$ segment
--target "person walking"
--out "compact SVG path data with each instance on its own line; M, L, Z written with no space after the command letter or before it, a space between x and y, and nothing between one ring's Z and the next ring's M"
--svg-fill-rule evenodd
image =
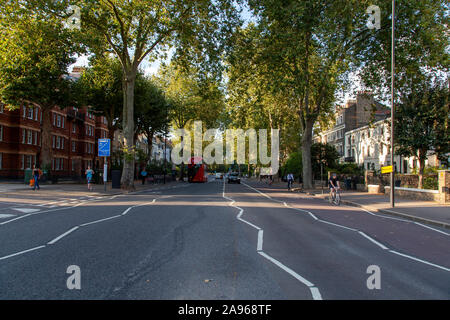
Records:
M92 181L94 173L94 169L93 171L89 165L85 173L86 175L87 182L88 186L88 190L91 191L93 190L92 185Z
M39 166L35 165L33 165L33 167L32 174L34 179L34 183L33 190L36 190L36 187L39 191L40 187L39 184L39 180L42 174L41 169L40 171Z
M288 188L289 192L291 190L294 180L294 175L291 173L290 172L287 176Z
M145 167L144 166L141 172L142 184L143 185L145 185L146 177L147 179L147 174L148 174Z

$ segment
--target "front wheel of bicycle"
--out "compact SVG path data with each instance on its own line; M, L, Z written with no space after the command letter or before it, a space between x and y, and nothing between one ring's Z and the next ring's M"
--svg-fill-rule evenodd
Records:
M334 202L336 206L340 205L340 199L341 201L340 197L340 193L338 191L335 196Z

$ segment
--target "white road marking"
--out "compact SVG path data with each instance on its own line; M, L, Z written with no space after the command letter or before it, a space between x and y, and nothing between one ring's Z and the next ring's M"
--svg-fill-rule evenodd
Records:
M322 300L322 298L319 289L310 282L291 269L286 266L279 261L273 258L267 254L263 252L263 229L241 218L243 214L244 210L241 208L234 205L235 200L225 196L225 180L223 186L223 190L222 195L224 196L222 197L232 202L229 205L239 210L239 214L237 215L237 219L249 225L258 230L258 234L257 251L260 255L267 259L279 267L283 270L291 275L299 281L307 286L310 290L313 300ZM266 195L270 199L275 201L275 200ZM261 191L260 193L265 196ZM258 190L254 189L255 190L259 192Z
M2 257L0 257L0 260L8 259L9 258L19 255L29 252L37 250L45 247L45 245L41 245L41 246L36 247L22 251L12 254Z
M445 232L431 227L418 222L413 222L416 224L425 228L430 229L436 232L441 233L447 236L450 236L450 234Z
M81 227L89 225L98 223L113 219L115 219L121 217L121 215L115 215L117 216L112 216L107 218L96 220L91 222L85 223L79 226Z
M422 263L442 269L446 271L450 271L450 269L421 259L417 258L404 254L398 252L390 249L367 235L363 232L359 230L350 228L348 227L333 223L323 220L315 218L310 212L305 210L292 207L288 207L290 208L309 213L313 217L320 222L326 223L332 225L333 225L353 231L358 232L358 233L384 250L388 250L390 252ZM266 197L271 198L260 191L244 183L248 187L256 191ZM388 217L384 218L390 218L396 220L404 221L404 220ZM373 215L376 215L364 209L359 208ZM410 223L412 221L406 221L406 222ZM276 201L279 202L281 201Z
M5 218L13 217L16 215L8 214L0 214L0 219Z
M381 248L385 250L389 249L388 248L374 239L369 236L363 232L362 231L358 231L358 233L362 235L363 237L367 238L367 239L375 244Z
M47 243L49 245L51 245L55 243L72 232L78 229L79 227L80 226L76 226L55 238Z
M258 236L257 251L262 251L263 249L263 231L262 229L258 231Z
M389 250L389 252L405 257L416 261L422 262L422 263L430 265L435 267L438 268L442 269L446 271L450 271L450 268L448 268L435 264L429 262L412 256L401 253L398 252L393 250Z
M40 211L40 209L24 208L14 208L12 209L23 213L31 213L35 212Z
M83 224L79 226L76 226L67 231L55 238L46 244L51 245L55 243L63 238L69 234L80 228L88 225L105 221L117 218L122 216L123 214L115 216L102 219ZM2 260L35 250L42 248L44 248L46 245L41 245L41 246L19 252L5 256L0 258L0 260ZM139 205L137 205L130 207L126 210L123 212L126 213L133 208L144 206L153 203L155 203L157 199L155 198L150 202ZM109 199L112 199L116 197L117 196L114 196ZM173 196L168 196L165 198L169 198Z

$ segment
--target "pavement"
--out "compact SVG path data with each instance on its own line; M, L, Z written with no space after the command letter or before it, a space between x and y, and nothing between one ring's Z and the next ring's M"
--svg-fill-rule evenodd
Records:
M346 205L359 207L367 210L384 214L396 216L414 221L420 222L428 225L437 226L450 229L450 205L442 205L432 201L420 201L403 198L396 196L395 201L395 207L391 208L389 195L381 194L370 194L366 192L358 192L341 190L341 204ZM303 190L300 192L328 201L328 189L324 188L323 193L321 189ZM275 182L270 186L266 183L251 179L251 181L262 187L278 190L286 190L288 184L281 182ZM293 184L294 194L300 191L298 184Z
M28 213L19 213L12 217L0 218L0 299L206 299L232 300L313 299L450 299L450 235L447 229L427 226L410 220L367 212L358 207L334 206L315 196L290 192L246 180L239 184L227 184L222 180L211 179L207 184L176 183L141 189L132 193L104 195L100 198ZM62 190L47 190L48 194L26 191L20 193L16 205L38 200L35 195L58 198L73 197ZM80 267L80 288L71 290L67 285L71 278L71 266ZM374 289L368 285L373 267L378 268L380 286Z

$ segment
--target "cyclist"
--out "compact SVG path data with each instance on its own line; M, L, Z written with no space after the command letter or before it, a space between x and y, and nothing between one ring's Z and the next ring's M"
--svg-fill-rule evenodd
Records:
M291 173L290 172L287 176L288 186L288 190L291 190L294 179L294 175Z
M336 198L336 193L339 188L340 190L340 185L338 180L337 179L337 174L335 173L333 173L330 178L329 180L330 196L330 201Z

